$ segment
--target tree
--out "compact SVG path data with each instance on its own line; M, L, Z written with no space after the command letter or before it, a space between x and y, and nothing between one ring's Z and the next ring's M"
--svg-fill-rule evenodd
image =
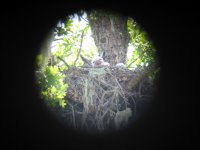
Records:
M111 12L101 11L95 11L95 10L91 12L88 12L88 17L92 31L94 40L99 52L103 57L105 61L109 62L112 66L116 65L118 63L125 63L127 50L130 37L128 32L127 29L127 17L119 14L118 15L110 13Z
M65 116L61 118L66 124L75 128L91 131L93 129L96 131L106 131L114 128L118 129L122 127L127 126L130 118L135 119L138 112L137 105L142 101L147 100L146 96L152 97L153 92L155 89L153 79L157 71L157 67L155 61L155 50L152 45L152 44L147 38L146 33L142 31L132 19L122 15L99 10L87 11L88 24L82 29L75 25L76 31L72 30L72 20L69 16L55 28L55 33L54 42L57 42L57 51L49 53L49 63L46 62L46 67L42 67L43 71L39 69L38 79L42 89L41 94L58 116ZM92 47L85 49L83 47L84 39L90 28L91 28L96 48ZM97 54L102 57L105 61L110 63L110 67L106 66L94 67L91 66L91 59ZM134 46L135 50L130 53L131 57L127 58L128 48L129 45ZM84 12L78 14L79 21L83 18ZM115 67L119 63L124 63L126 67ZM59 80L59 82L54 82L55 80Z

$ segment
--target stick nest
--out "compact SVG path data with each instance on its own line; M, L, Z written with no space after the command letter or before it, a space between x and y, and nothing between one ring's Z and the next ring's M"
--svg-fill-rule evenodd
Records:
M73 67L65 72L66 76L65 81L63 81L69 85L66 96L67 108L59 111L61 113L65 123L69 126L79 129L86 130L104 131L108 129L119 129L128 125L129 120L135 116L137 108L136 107L138 101L144 100L152 96L153 84L144 76L145 72L137 72L131 71L126 68L113 67L89 68L81 68Z

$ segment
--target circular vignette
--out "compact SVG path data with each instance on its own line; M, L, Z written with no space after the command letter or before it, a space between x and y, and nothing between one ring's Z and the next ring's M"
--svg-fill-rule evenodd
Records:
M40 53L36 56L36 68L35 75L41 98L45 106L50 110L50 114L56 117L60 123L70 129L84 133L92 134L101 133L110 133L125 129L131 126L146 113L150 105L155 94L159 72L158 61L155 48L148 35L134 19L122 14L105 10L99 10L80 10L59 20L56 25L49 34L42 45Z

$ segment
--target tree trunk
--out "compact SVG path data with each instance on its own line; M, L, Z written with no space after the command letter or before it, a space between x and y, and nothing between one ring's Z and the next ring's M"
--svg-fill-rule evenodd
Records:
M109 12L97 11L91 11L93 12L88 12L88 17L92 31L94 40L99 52L100 56L102 56L105 61L110 63L111 66L114 66L118 63L125 63L126 59L126 57L127 49L130 37L128 32L127 31L127 17L120 15L116 14L110 14Z

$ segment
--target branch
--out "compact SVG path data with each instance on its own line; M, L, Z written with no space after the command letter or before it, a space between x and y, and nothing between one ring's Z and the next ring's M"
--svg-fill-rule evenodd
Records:
M86 63L90 66L92 66L90 62L92 61L86 58L80 54L81 59L85 62L83 63Z
M89 21L87 20L81 16L80 17L80 18L87 22Z
M58 40L64 41L63 38L59 38L61 39L55 39L52 41L60 41Z
M136 61L139 59L139 55L138 58L137 58L130 63L127 67L128 68ZM142 55L147 51L143 51L141 55Z
M127 68L131 68L130 67L133 63L139 59L139 56L138 58L132 61L127 67Z
M63 59L59 56L57 56L57 58L64 62L65 66L66 65L69 69L70 67L64 59Z
M84 34L84 30L82 31L81 40L80 46L77 57L74 63L74 67L75 66L78 59L79 58L82 47L82 45Z

